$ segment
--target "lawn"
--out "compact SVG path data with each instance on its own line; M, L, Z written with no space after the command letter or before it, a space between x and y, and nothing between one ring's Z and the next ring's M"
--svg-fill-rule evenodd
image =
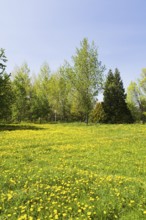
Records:
M146 219L146 125L90 125L76 124L54 124L40 125L28 124L4 126L0 125L0 208L0 220L9 219L27 220L62 219L70 220L73 219L84 220L88 219L111 220L117 219L124 220L131 220Z

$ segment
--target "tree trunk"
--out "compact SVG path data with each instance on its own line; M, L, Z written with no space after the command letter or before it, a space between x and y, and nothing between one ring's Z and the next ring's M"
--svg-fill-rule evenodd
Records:
M86 125L88 125L88 123L89 117L87 112L86 115L86 121L85 119Z

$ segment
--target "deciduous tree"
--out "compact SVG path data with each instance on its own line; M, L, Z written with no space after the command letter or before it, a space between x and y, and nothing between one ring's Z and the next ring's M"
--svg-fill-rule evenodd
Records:
M140 121L145 122L146 120L146 68L141 70L143 71L142 72L140 78L136 81L138 82L131 82L127 90L127 101L129 108L131 111L133 116L136 121Z
M70 85L67 79L66 78L67 68L65 64L58 69L58 71L53 74L52 75L49 84L50 92L49 101L51 106L55 116L56 114L58 119L62 121L68 121L70 117Z
M20 122L24 120L24 121L31 120L31 83L29 75L30 70L27 64L25 63L20 67L16 67L16 68L13 73L14 77L13 82L13 89L15 96L15 101L13 105L13 120L19 121Z
M100 87L101 89L103 78L103 74L104 68L98 60L98 56L97 49L94 43L94 42L90 45L88 41L85 37L79 46L81 47L76 49L76 53L73 57L73 61L74 65L71 72L70 70L68 76L72 86L72 90L74 94L76 99L76 103L79 103L79 110L83 112L85 116L87 125L88 123L89 113L93 107L94 99L98 94Z
M51 72L48 63L44 63L41 67L38 76L34 79L32 91L32 100L31 107L33 120L38 120L39 118L40 122L42 120L48 121L50 118L51 111L49 101L50 92L49 88L49 84Z

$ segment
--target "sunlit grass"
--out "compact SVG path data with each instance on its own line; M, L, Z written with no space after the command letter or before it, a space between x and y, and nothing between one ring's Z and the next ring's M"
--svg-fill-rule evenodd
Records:
M23 125L19 126L3 127L0 132L0 170L1 174L0 183L1 196L0 201L0 219L17 219L21 220L34 219L98 219L119 219L123 220L130 219L146 219L146 125L96 125L86 126L83 124L53 124L51 125Z

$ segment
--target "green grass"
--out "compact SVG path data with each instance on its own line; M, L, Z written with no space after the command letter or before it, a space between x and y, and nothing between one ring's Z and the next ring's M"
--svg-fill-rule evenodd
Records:
M128 220L135 220L146 219L146 125L94 125L86 126L83 124L64 124L36 125L22 125L0 126L0 197L0 220L9 219L29 220L60 219L88 219L111 220L115 219Z

